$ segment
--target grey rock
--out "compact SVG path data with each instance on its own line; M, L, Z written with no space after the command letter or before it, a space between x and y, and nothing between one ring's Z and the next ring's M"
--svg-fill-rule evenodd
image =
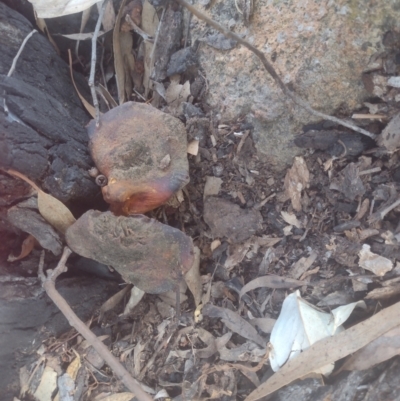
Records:
M247 26L242 16L236 8L234 0L216 0L206 13L218 22L227 27L232 19L236 22L235 33L241 34L256 47L264 52L286 84L290 86L316 109L328 114L334 114L338 108L349 112L361 105L368 95L361 81L361 75L366 68L372 55L383 50L382 39L386 31L400 27L400 11L397 0L375 3L366 7L364 1L350 2L345 1L311 2L304 3L293 0L260 0L257 4L257 9ZM320 120L287 100L254 54L239 44L234 49L222 52L208 46L199 46L199 64L208 80L208 91L205 98L222 122L233 120L240 115L247 115L247 119L254 127L253 136L259 157L279 171L291 164L293 157L303 151L288 144L301 129L303 125ZM192 19L191 28L192 41L203 38L213 31L201 22Z
M221 238L226 237L231 243L239 243L244 241L254 235L261 228L262 218L260 212L252 209L243 209L239 206L231 202L217 197L208 197L204 204L204 220L210 228L213 236Z

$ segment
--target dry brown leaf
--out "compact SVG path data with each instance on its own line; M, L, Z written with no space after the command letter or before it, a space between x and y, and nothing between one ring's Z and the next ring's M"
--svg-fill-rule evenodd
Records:
M155 37L156 35L157 28L159 24L159 19L155 8L150 4L148 0L145 0L143 4L142 17L142 29L150 36ZM154 44L148 41L144 41L144 71L143 84L145 88L145 98L147 98L149 92L152 88L152 82L150 79L151 72L153 68L155 59L152 56Z
M271 333L273 327L276 322L276 319L269 318L265 317L266 318L255 318L250 320L250 322L254 327L256 326L265 333Z
M219 194L221 187L221 186L223 182L221 178L212 176L206 176L206 181L204 189L203 198L204 199L208 196L217 195Z
M371 291L366 295L365 299L371 299L382 300L390 298L400 293L400 286L398 283L397 285L393 285L385 287L377 288L376 288Z
M228 256L224 264L225 269L229 271L233 269L237 264L241 263L249 250L252 244L252 240L250 240L240 244L233 244L229 246L228 252Z
M384 146L389 152L393 152L400 148L400 112L391 120L379 136L377 142L379 146Z
M263 347L265 347L266 343L264 339L259 335L254 327L235 312L228 309L215 306L209 303L204 306L202 311L203 315L215 318L221 318L224 324L232 331L240 335L245 338L250 340Z
M128 101L131 96L133 88L132 76L135 70L135 58L132 53L133 41L133 37L130 32L126 32L120 31L120 48L123 61L124 73L124 84L125 96Z
M204 359L208 358L215 354L218 350L225 346L229 341L233 333L229 332L225 333L223 336L216 338L210 333L204 329L199 328L196 330L199 337L208 347L202 349L198 349L194 350L196 357Z
M81 34L83 31L89 19L91 12L91 8L93 7L89 7L88 9L83 10L81 18L81 21L79 33ZM80 38L79 40L78 38L75 48L75 53L78 58L79 50Z
M398 326L376 339L349 357L341 368L340 370L365 370L370 368L395 356L400 354L400 326Z
M199 269L200 267L200 249L195 246L194 249L194 261L192 266L188 272L186 273L184 277L189 289L193 295L195 301L196 307L201 303L202 295L203 291L202 290L202 286Z
M103 304L100 309L98 321L100 322L103 320L104 316L105 313L115 308L123 299L127 293L131 290L133 286L129 284L122 289L118 292L112 296L105 302Z
M257 401L278 390L284 386L330 363L334 362L355 352L399 325L400 306L399 302L385 309L368 319L335 336L329 337L317 342L297 356L286 363L282 368L248 396L244 401Z
M49 41L50 42L57 53L59 55L60 55L60 51L52 36L49 31L45 21L43 18L40 18L38 17L36 12L34 11L35 20L38 27L42 32L46 34Z
M118 94L119 103L120 105L124 103L126 99L125 96L125 76L124 61L122 52L121 48L120 33L121 19L123 15L123 11L125 6L126 0L123 0L120 7L116 20L113 33L113 40L114 60L114 64L116 79Z
M105 31L109 31L109 30L113 29L116 20L116 16L112 0L106 3L106 5L102 21L102 25ZM101 3L97 3L98 11L99 13L102 6L102 4Z
M93 32L88 32L90 33L85 33L67 34L60 35L62 36L69 39L78 41L78 42L82 40L87 40L92 39L94 34ZM99 30L98 37L98 38L108 32L100 31Z
M76 220L68 208L61 202L57 199L50 195L40 190L38 193L38 207L39 211L46 221L48 222L61 233L65 234L66 231Z
M375 275L380 276L384 276L387 272L392 270L393 266L392 261L384 257L374 253L370 251L370 246L367 244L363 244L362 248L359 253L360 258L359 261L359 266L374 273Z
M282 240L282 238L279 238L269 237L265 235L261 236L263 237L256 237L257 242L259 246L273 247L276 244Z
M101 95L105 100L109 109L111 109L118 106L118 104L108 91L106 87L104 87L100 82L98 85L98 89Z
M61 233L64 234L68 227L72 225L76 220L68 208L61 202L57 199L50 195L44 192L33 182L24 175L12 169L6 171L8 173L23 180L33 187L38 193L38 207L39 211L43 218Z
M142 299L145 294L145 292L141 290L137 287L136 286L131 289L131 292L129 300L125 307L122 317L129 315L139 303Z
M298 228L303 228L303 227L302 223L298 220L295 214L286 212L285 211L281 211L281 215L284 221L289 224Z
M290 271L290 276L296 279L299 279L311 266L315 261L317 259L318 255L315 251L312 251L308 257L303 257L298 260L293 266Z
M73 83L75 89L82 103L88 112L92 117L93 118L95 118L96 114L95 109L80 93L75 83L73 76L72 62L72 58L70 49L68 49L69 61L69 66L71 79Z
M182 103L187 101L187 100L190 95L190 82L186 81L183 85L179 83L179 77L171 77L171 82L169 86L166 91L165 97L168 105L172 112L179 113Z
M99 401L131 401L136 396L132 393L125 392L123 393L119 393L110 395L103 398L99 399Z
M77 354L75 350L76 357L68 366L66 372L74 381L77 377L79 370L82 365L81 363L81 359L78 353Z
M293 208L297 211L302 211L301 198L301 194L304 189L308 186L310 177L309 176L309 172L306 163L302 157L295 157L293 165L288 171L285 177L284 183L285 191L286 195L290 197Z
M264 287L276 289L286 289L299 287L307 284L306 282L297 280L290 278L273 275L265 276L259 277L251 281L244 286L241 290L239 296L242 297L246 293L257 288Z
M32 251L37 241L34 236L30 234L23 242L21 248L20 254L17 256L10 254L7 259L8 262L12 262L20 260L29 255Z
M195 156L198 154L199 148L199 141L195 139L188 144L187 153L188 153Z

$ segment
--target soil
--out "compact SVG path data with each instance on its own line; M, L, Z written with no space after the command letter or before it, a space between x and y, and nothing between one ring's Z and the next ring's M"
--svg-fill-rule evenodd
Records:
M92 320L91 328L124 364L133 376L156 393L164 389L168 392L159 399L188 400L243 400L273 373L267 361L267 348L271 327L255 324L250 335L238 329L239 316L248 323L253 319L278 319L285 296L292 292L291 287L273 289L265 286L253 290L240 297L240 292L245 284L261 276L273 275L302 281L301 294L304 299L328 312L334 307L361 300L365 301L366 309L355 311L344 327L349 327L400 300L398 280L400 274L399 207L386 211L398 198L400 178L399 156L369 139L326 121L304 127L304 133L286 146L297 146L304 149L303 157L296 158L291 169L278 172L258 157L252 138L253 127L241 116L229 122L218 121L203 96L207 88L207 79L193 61L193 53L173 57L174 62L186 67L168 66L164 59L184 46L181 36L172 34L162 40L172 40L169 55L163 54L156 71L164 90L190 82L190 95L178 106L154 90L150 99L157 108L178 118L185 124L189 142L198 141L198 154L188 155L190 182L166 204L146 215L185 233L201 251L199 278L204 306L199 308L191 291L182 291L180 325L174 328L175 294L145 295L138 305L126 312L129 295L104 313L100 322ZM43 376L44 366L41 362L44 356L60 377L79 355L80 367L73 400L101 399L100 395L121 393L126 390L99 356L75 331L47 338L36 349L40 354L28 363L17 361L31 376L29 393L34 394ZM290 385L273 395L269 400L362 400L399 399L398 377L399 359L395 358L362 371L340 372L324 380L311 378ZM393 88L388 87L380 96L371 95L370 102L353 113L369 114L373 103L386 118L355 120L364 128L378 135L400 110ZM375 274L360 266L359 253L365 244L374 253L390 260L394 267L384 274ZM34 276L38 254L37 250L16 264L22 277ZM400 47L397 42L386 49L385 60L391 59L397 67L389 73L381 71L387 77L400 73L398 58ZM92 193L86 196L84 210L75 213L77 218L89 209L98 208L98 199ZM175 29L182 29L178 5L166 15ZM16 254L25 235L18 232L16 243L7 249ZM177 82L167 78L169 69L181 74ZM115 80L110 79L109 92L116 97L117 91ZM129 100L141 101L144 92L135 91ZM90 53L81 53L85 66L90 58ZM74 279L87 285L87 278L78 277ZM148 252L158 252L157 244L152 245ZM92 310L93 315L99 315L97 303ZM105 67L112 64L111 58L105 58ZM71 268L83 261L71 260ZM135 34L134 43L139 47L140 39ZM20 268L33 259L29 269ZM101 82L101 73L97 70L96 81ZM102 276L97 263L95 275ZM47 314L54 305L45 305ZM4 261L9 272L12 264ZM7 81L8 89L13 87L12 81ZM28 383L22 373L22 383Z

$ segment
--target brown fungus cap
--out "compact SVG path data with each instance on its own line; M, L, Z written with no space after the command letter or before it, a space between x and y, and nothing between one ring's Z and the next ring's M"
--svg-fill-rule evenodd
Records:
M118 214L128 215L145 213L163 204L178 190L189 182L187 151L187 138L185 128L182 122L173 116L162 112L147 104L132 102L127 102L105 113L100 119L100 126L96 127L94 119L89 123L87 128L90 139L89 146L92 157L99 171L108 178L108 184L102 188L103 197L111 206L111 210Z
M125 281L133 284L147 293L157 294L173 290L187 271L191 268L194 258L192 239L179 230L142 215L128 216L116 216L111 212L102 212L91 210L80 217L66 232L66 240L69 247L75 252L80 255L113 267L121 274Z

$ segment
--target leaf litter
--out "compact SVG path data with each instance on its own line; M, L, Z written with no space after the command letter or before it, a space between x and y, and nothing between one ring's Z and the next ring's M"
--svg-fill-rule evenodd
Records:
M181 302L186 326L172 339L165 334L171 314L163 314L170 305L176 305L175 292L165 294L163 301L132 289L132 301L122 306L123 293L102 309L102 314L119 311L110 326L117 330L118 323L130 322L117 333L121 347L117 353L124 361L137 360L132 374L145 374L146 382L155 387L166 383L163 396L172 388L195 399L205 394L207 398L238 395L235 389L246 377L245 400L260 399L295 380L356 352L344 365L352 369L366 369L373 365L371 354L379 352L379 362L398 354L396 320L400 287L396 280L400 272L394 263L399 257L395 219L397 215L397 184L390 178L396 174L397 120L393 117L382 132L379 144L392 153L384 160L377 151L368 165L359 153L344 154L342 143L345 136L321 131L316 140L331 135L335 145L314 146L315 152L296 158L286 174L277 174L258 158L252 148L252 134L241 118L231 121L218 121L212 113L204 114L201 91L194 85L195 79L182 73L158 82L150 81L154 64L154 43L144 40L143 77L144 92L134 95L140 87L129 82L141 61L140 50L131 53L133 32L120 32L118 25L125 22L122 4L113 33L115 71L119 103L143 97L174 115L181 115L189 104L198 108L210 122L204 131L204 122L191 125L189 155L191 182L183 190L186 196L173 206L169 204L152 213L152 218L181 229L195 241L195 262L185 277L190 293L181 284ZM58 203L38 188L40 203L54 210L50 214L41 207L45 217L63 233L75 221ZM142 30L156 40L162 15L146 0L142 12ZM275 361L280 346L274 340L287 338L281 332L295 336L283 343L291 345L278 364L280 369L261 385L261 379L269 370L267 343L271 343L274 353L270 352L269 359ZM338 291L345 291L355 300L350 303L342 297L336 297L337 309L318 310L313 306ZM343 323L356 305L363 305L363 299L369 300L360 323ZM294 303L289 312L292 319L297 315L295 328L286 326L285 307L289 301ZM100 386L95 399L121 399L132 395L121 392L105 398L100 396L107 386ZM170 366L165 365L160 343L175 353ZM215 36L209 43L221 49L233 45ZM158 159L158 165L166 169L173 158L167 163L167 153ZM121 36L125 35L129 42L124 51ZM141 370L141 358L152 363ZM177 381L173 381L173 372L183 372ZM219 357L211 367L206 358ZM239 283L237 287L228 284L234 277ZM213 375L213 385L207 382L208 375ZM66 341L66 346L72 349L76 344ZM147 95L158 93L157 101ZM305 316L314 316L309 324ZM186 390L182 383L192 383ZM159 348L154 359L150 355ZM389 347L387 338L394 339ZM330 154L330 146L336 150Z

